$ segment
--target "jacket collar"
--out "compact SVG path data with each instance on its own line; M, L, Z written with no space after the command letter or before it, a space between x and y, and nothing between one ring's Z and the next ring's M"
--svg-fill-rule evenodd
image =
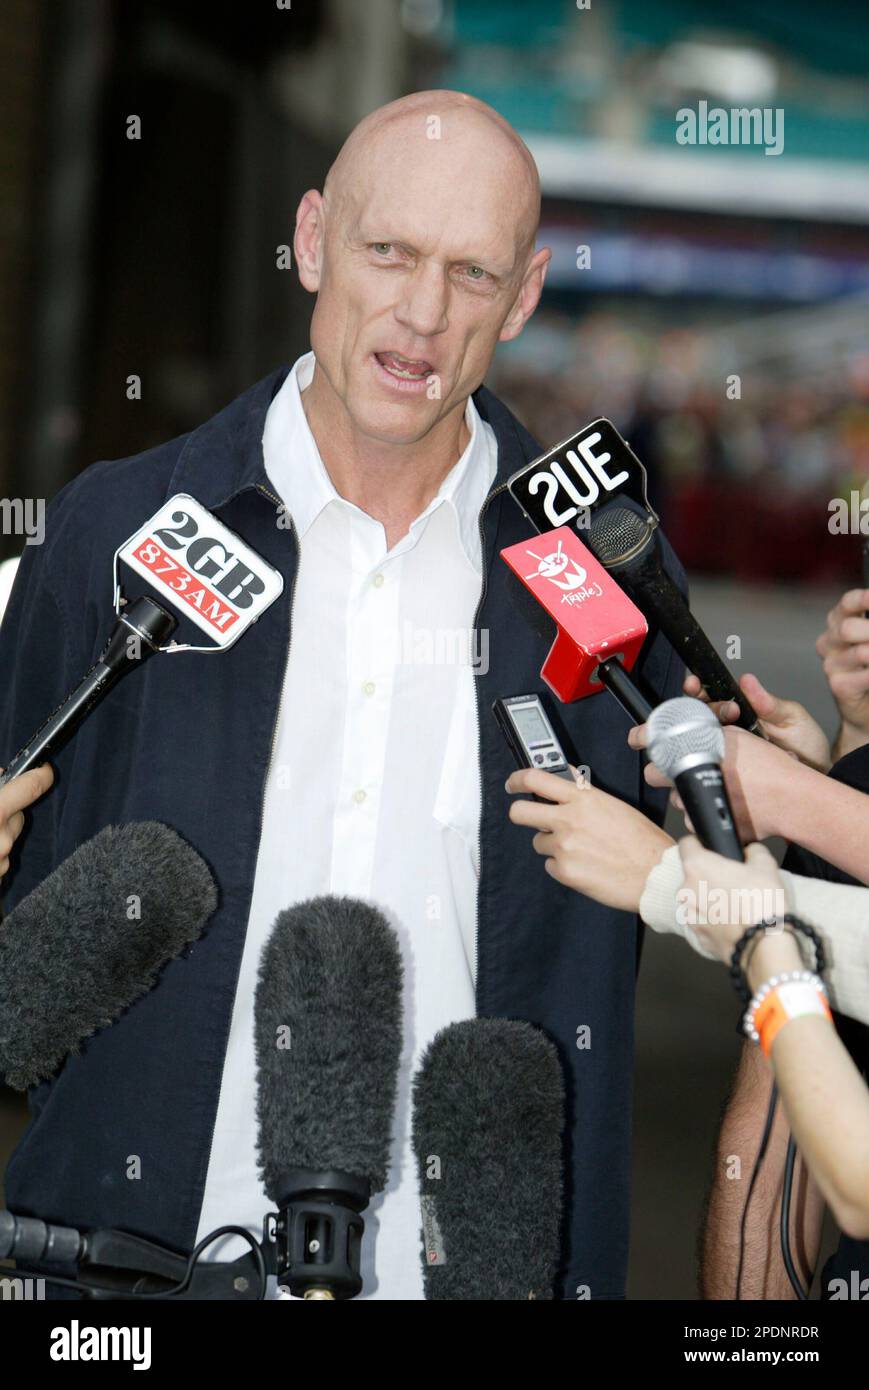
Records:
M183 445L173 474L169 496L182 492L192 495L207 508L215 510L243 491L257 487L270 488L263 457L262 439L268 407L292 368L284 364L255 384L216 415L191 432ZM503 486L512 473L542 452L540 447L506 407L489 389L482 385L473 394L473 400L481 416L491 424L498 442L497 471L489 495Z

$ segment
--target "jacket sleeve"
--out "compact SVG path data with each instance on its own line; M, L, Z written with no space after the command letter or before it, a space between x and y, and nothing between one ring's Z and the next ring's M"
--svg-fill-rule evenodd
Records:
M70 632L69 619L48 578L48 563L43 546L26 546L0 629L0 766L6 767L21 747L62 700L83 671L71 675L69 658ZM56 867L56 835L61 793L57 782L48 793L25 813L25 827L13 848L9 872L0 883L0 901L7 912Z

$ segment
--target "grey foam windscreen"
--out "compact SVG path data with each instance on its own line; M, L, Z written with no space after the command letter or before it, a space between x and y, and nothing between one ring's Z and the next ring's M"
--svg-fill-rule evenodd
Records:
M262 954L255 1003L255 1037L257 1069L258 1154L264 1186L270 1199L280 1206L285 1179L292 1170L338 1171L368 1179L374 1193L386 1184L402 1037L402 964L397 938L382 913L365 901L329 895L307 900L280 914Z
M67 858L0 923L0 1073L10 1087L24 1089L54 1075L67 1056L78 1053L82 1044L154 987L161 969L200 936L217 905L217 890L211 872L199 854L170 827L153 821L106 827Z

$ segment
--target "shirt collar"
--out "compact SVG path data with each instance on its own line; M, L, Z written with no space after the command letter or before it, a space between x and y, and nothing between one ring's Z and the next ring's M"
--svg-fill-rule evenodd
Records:
M324 465L304 411L301 394L313 378L315 355L310 351L298 359L268 408L262 440L265 468L275 488L286 505L300 539L327 505L336 501L347 507L354 505L339 496ZM479 532L479 514L497 470L497 442L491 426L483 420L469 396L464 417L470 434L467 446L424 511L410 524L412 534L438 506L449 504L455 515L461 542L467 556L478 572L481 568L481 546Z

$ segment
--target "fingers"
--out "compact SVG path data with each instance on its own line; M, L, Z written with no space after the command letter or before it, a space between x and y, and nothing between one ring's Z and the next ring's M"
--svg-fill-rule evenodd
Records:
M572 800L577 790L577 786L554 774L537 769L520 769L512 773L505 785L507 791L512 794L518 792L540 796L551 802L563 804Z
M538 802L524 801L515 801L510 805L508 814L510 819L514 824L526 826L541 830L553 830L558 823L560 812L557 806Z
M646 749L648 740L647 723L633 726L629 729L627 740L630 747L637 750Z
M834 647L869 641L869 621L863 616L869 607L869 589L854 589L844 593L836 605L827 615L826 628L816 642L816 649L821 657L832 655Z
M20 775L0 790L0 823L6 818L31 805L49 790L54 780L54 771L48 763Z
M745 847L745 858L747 863L754 867L764 869L778 869L777 862L767 847L761 843L755 842Z
M10 864L10 855L15 842L24 827L25 819L23 812L17 812L4 823L0 823L0 878L8 872Z
M671 787L672 783L652 763L648 763L644 769L644 779L648 785L657 788Z

